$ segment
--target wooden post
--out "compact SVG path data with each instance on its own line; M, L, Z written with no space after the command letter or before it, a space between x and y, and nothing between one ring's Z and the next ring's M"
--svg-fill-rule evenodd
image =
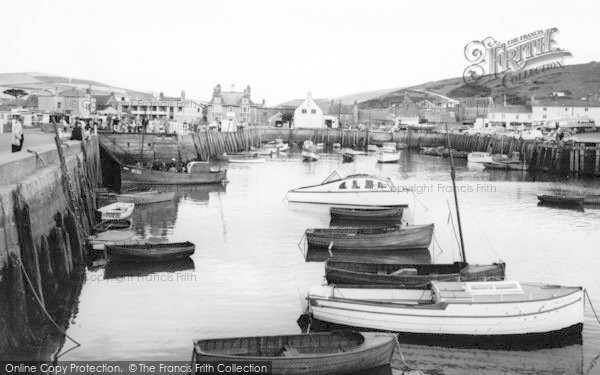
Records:
M600 146L596 145L595 152L595 166L594 171L595 175L599 175L600 173Z

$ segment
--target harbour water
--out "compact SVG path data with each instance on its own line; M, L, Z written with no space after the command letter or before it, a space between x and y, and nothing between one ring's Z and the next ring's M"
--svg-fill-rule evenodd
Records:
M282 156L267 160L265 164L228 165L228 185L206 186L180 189L175 202L136 208L133 220L134 230L139 237L193 242L197 245L193 260L172 265L130 266L110 265L86 271L84 284L67 333L83 345L64 356L60 360L190 360L193 339L220 337L293 333L301 331L295 321L305 308L305 297L309 287L323 282L323 262L305 262L299 242L306 228L329 226L329 214L325 207L286 203L285 194L289 188L319 183L334 169L342 174L367 172L391 177L397 185L411 186L412 210L406 215L415 223L436 223L435 240L431 248L431 258L437 262L450 262L459 258L458 246L449 217L449 207L453 207L448 160L403 151L400 164L377 165L373 156L358 156L354 163L343 164L337 154L324 155L317 163L305 163L298 155ZM585 286L598 312L600 308L600 209L573 210L538 206L536 194L562 190L577 193L592 193L600 188L598 181L574 180L570 181L536 180L520 172L489 171L457 160L457 177L466 251L469 263L489 263L501 259L507 263L507 279ZM443 348L432 346L402 345L404 359L409 366L433 374L600 374L600 327L587 303L582 345L522 352ZM402 364L399 355L393 363ZM63 350L71 345L66 341Z

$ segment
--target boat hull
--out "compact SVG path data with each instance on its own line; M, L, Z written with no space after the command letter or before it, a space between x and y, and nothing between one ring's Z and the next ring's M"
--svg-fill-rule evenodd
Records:
M142 168L130 167L122 167L121 178L123 182L138 183L142 184L179 185L208 184L220 183L226 180L226 170L213 171L202 173L192 173L194 174L171 172L159 171Z
M409 199L408 194L404 193L386 191L336 192L323 192L301 191L289 191L287 197L289 202L336 205L347 206L397 206L408 207L409 203Z
M376 155L377 162L380 163L398 163L400 159L400 153L393 152L381 152Z
M331 207L330 212L331 219L330 226L343 225L353 225L380 226L384 224L400 224L402 221L403 211L403 207L375 208L367 208L361 209L353 208Z
M492 155L488 153L484 152L472 152L467 155L467 161L473 163L493 163Z
M504 263L482 266L464 266L460 263L446 264L390 264L362 263L338 261L330 259L325 264L326 280L331 284L381 285L386 285L401 288L426 288L432 280L443 281L483 281L504 280L505 274L505 267ZM395 270L402 269L415 269L417 274L391 274Z
M301 154L304 161L316 161L319 159L319 155L315 152L312 152L303 150Z
M326 292L309 295L309 308L315 318L321 321L347 326L404 333L426 335L480 336L483 338L491 336L504 336L534 334L549 334L582 325L584 320L583 289L575 287L572 293L556 298L529 301L484 303L470 303L466 302L440 303L430 305L393 303L378 302L328 296ZM415 290L416 299L418 295L419 290ZM343 289L346 294L348 289Z
M350 251L357 250L385 251L402 250L422 248L428 248L432 240L434 225L421 225L385 228L381 227L368 228L364 227L358 228L349 228L309 229L305 232L307 240L308 246L312 248L327 248L333 250L346 250Z
M142 262L167 261L187 258L193 254L195 250L195 245L188 242L186 243L162 244L158 245L154 244L128 245L107 245L111 260L116 260L136 262Z
M323 375L328 374L344 374L357 373L390 365L392 357L396 344L393 336L385 333L366 332L361 334L364 338L364 342L360 346L325 354L303 353L303 349L295 356L264 356L215 354L203 351L195 345L192 360L192 368L195 368L195 364L214 363L222 363L227 364L236 363L271 364L271 374L284 374L288 375L305 374ZM318 347L325 339L320 337L330 333L317 333L303 336L308 338L314 347ZM254 339L262 345L269 341L269 337ZM237 351L243 350L244 338L239 338L240 346ZM286 336L279 340L282 344L286 342ZM203 372L192 372L192 374L200 374Z
M583 205L585 197L583 196L568 196L546 195L538 195L538 199L541 204L552 205L576 206Z

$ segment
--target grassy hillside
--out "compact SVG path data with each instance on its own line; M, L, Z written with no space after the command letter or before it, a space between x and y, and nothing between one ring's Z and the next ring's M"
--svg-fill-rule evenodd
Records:
M566 99L578 99L600 92L600 63L592 62L587 64L568 65L561 69L523 79L515 84L503 84L504 74L502 74L496 79L475 87L466 85L461 77L430 82L385 94L372 100L381 101L396 101L404 96L404 90L421 90L440 94L451 97L479 97L492 96L496 102L502 102L505 94L509 104L526 104L533 94L536 99L548 98L556 91L564 91L567 95ZM505 74L514 75L515 71Z

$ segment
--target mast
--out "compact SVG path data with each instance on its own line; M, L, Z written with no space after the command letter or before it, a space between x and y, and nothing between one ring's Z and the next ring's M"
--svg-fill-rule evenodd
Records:
M461 220L460 215L459 206L457 196L457 191L455 181L455 169L450 141L449 133L447 123L446 125L446 135L450 161L451 169L451 176L454 198L458 225L460 241L461 249L461 254L463 262L467 263L467 262L463 237Z

